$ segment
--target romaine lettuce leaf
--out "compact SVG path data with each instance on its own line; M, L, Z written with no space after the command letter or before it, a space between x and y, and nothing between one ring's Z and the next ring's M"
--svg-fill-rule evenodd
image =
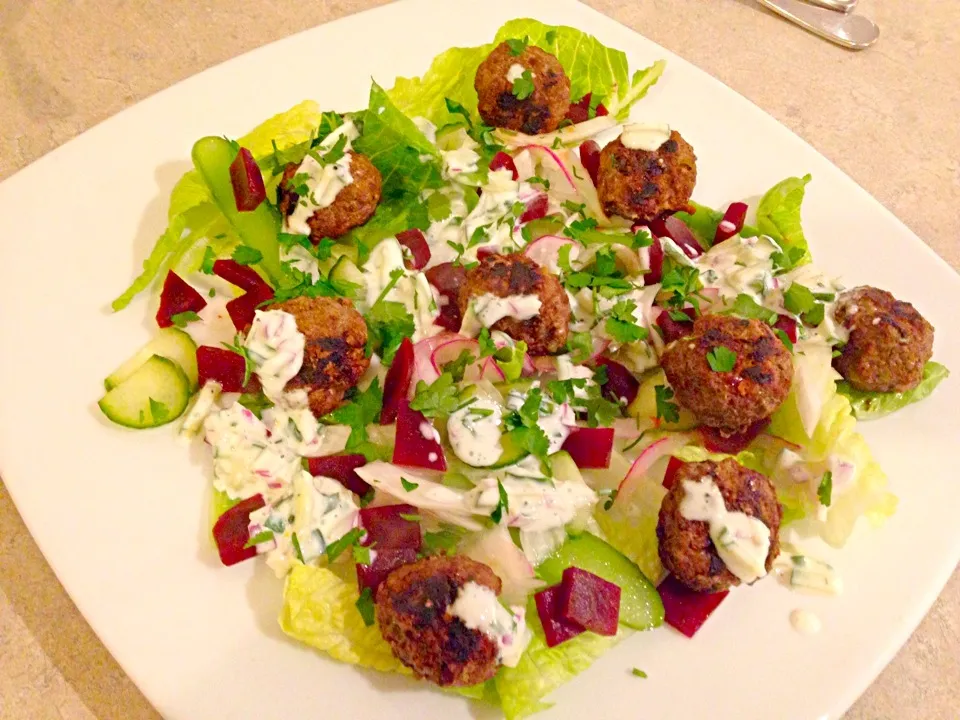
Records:
M552 704L543 700L549 694L589 667L594 661L614 645L633 632L622 626L615 637L607 637L585 632L553 648L547 647L534 602L528 603L527 620L533 635L531 642L515 668L502 667L494 680L506 720L516 720L548 708Z
M607 511L601 503L593 514L604 535L604 539L630 559L635 562L647 578L656 583L663 573L663 568L659 557L656 530L660 505L667 491L660 483L646 480L640 482L628 501L615 502Z
M456 122L456 117L447 108L445 97L458 102L475 117L478 103L474 80L477 68L497 44L505 40L528 38L529 42L557 56L571 80L571 98L575 101L588 92L594 93L618 120L626 120L631 108L661 76L666 64L662 60L630 75L626 55L621 51L609 48L592 36L572 27L547 25L532 19L514 19L501 27L492 43L472 48L452 48L438 55L424 75L418 78L399 78L388 94L397 108L410 117L423 116L439 127Z
M811 257L801 223L801 207L804 196L806 184L812 179L809 174L802 178L790 177L777 184L764 195L757 208L757 218L758 228L761 233L771 237L778 242L789 260L787 268L811 262Z
M906 392L893 392L885 393L860 391L854 388L846 381L837 382L837 391L849 400L855 417L861 420L877 419L925 398L949 375L949 371L945 366L932 361L925 364L921 383L915 388Z

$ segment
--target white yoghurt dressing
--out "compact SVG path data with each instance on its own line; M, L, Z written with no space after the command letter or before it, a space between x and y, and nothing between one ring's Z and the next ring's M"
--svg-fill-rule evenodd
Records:
M812 612L804 609L795 609L790 614L790 621L793 628L799 633L803 635L813 635L819 633L822 628L822 623L819 617Z
M404 273L383 298L386 301L401 303L413 317L415 330L411 341L415 343L424 338L436 334L442 330L434 321L439 316L440 308L434 291L423 272L407 271L404 264L403 250L396 238L386 238L374 247L363 269L363 273L366 287L366 307L370 309L392 282L391 274L398 270Z
M262 311L258 309L244 344L254 364L265 395L274 403L282 404L284 399L283 391L286 383L298 373L302 365L305 345L305 337L297 328L296 321L293 315L279 310Z
M765 565L770 546L770 530L761 520L737 511L728 511L719 488L711 477L706 476L695 482L688 480L683 481L685 495L680 504L680 514L688 520L708 522L709 534L721 559L730 571L745 583L750 583L767 574Z
M541 400L540 415L537 425L544 431L549 443L548 453L552 454L560 450L571 431L571 427L576 426L576 415L568 403L556 404L552 399L545 397ZM516 411L520 409L527 395L513 389L507 396L506 401L507 408L512 411ZM531 384L531 389L539 387L539 381Z
M508 69L505 76L508 81L512 83L521 78L527 69L521 63L513 63ZM532 78L536 77L536 74L530 71L530 77Z
M833 566L819 559L803 554L796 553L786 557L781 557L776 564L777 574L783 584L791 589L808 594L836 596L840 595L843 590L842 578Z
M508 475L501 482L508 497L509 511L503 517L505 524L529 532L542 531L564 526L570 522L582 511L595 505L599 496L583 482L554 482L543 479L524 479ZM475 492L476 507L485 514L489 514L499 503L499 490L496 478L487 478L479 483Z
M460 333L472 337L478 336L482 328L489 328L502 319L508 317L523 321L534 317L538 315L542 306L539 296L535 294L522 294L500 297L491 293L485 293L477 297L472 298L463 319Z
M663 123L635 123L625 125L620 136L621 143L628 149L641 150L652 152L656 151L661 145L669 139L671 132L670 126Z
M503 451L500 440L502 435L500 425L502 414L502 408L498 403L479 397L475 402L452 413L448 418L447 427L448 440L455 454L466 463L475 467L490 466L498 461Z
M532 634L525 622L525 608L515 607L508 610L499 602L495 593L486 586L470 581L459 590L456 600L448 607L448 611L463 622L465 626L471 629L478 630L497 644L499 651L499 660L504 666L515 667L532 638Z

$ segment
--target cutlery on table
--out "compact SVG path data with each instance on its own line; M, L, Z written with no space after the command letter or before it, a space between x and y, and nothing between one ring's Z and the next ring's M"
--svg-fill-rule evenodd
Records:
M846 0L816 0L817 6L801 0L756 0L762 5L811 32L825 39L852 50L862 50L874 44L879 37L879 27L866 17L841 11L841 6L849 5L851 9L857 3ZM829 3L830 9L822 6Z

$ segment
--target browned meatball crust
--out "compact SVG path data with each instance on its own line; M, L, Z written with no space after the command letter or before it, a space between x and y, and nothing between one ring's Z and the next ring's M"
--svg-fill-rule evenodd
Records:
M619 138L604 147L600 155L597 187L599 198L606 213L645 222L652 221L660 216L684 209L688 204L696 182L696 157L692 148L677 131L672 131L670 137L654 152L626 148Z
M499 665L497 643L478 630L469 628L459 619L448 612L462 587L471 581L489 588L499 595L502 582L488 566L465 557L440 555L426 558L394 570L378 588L376 600L376 617L383 636L390 645L395 655L417 675L441 686L471 686L493 678Z
M719 556L709 534L708 522L687 520L680 512L680 504L685 497L684 480L696 482L709 475L720 489L727 511L744 513L762 521L770 529L770 546L765 565L768 573L780 551L778 536L782 513L773 485L765 476L740 465L732 459L728 458L719 463L708 461L686 464L677 471L677 479L664 499L660 509L657 531L660 558L663 564L682 584L697 592L718 592L740 584L739 578L729 571Z
M554 131L564 118L570 105L570 81L556 57L535 46L526 46L519 55L514 55L507 43L503 41L478 67L474 83L478 98L478 111L484 122L491 126L504 128L529 134L539 134ZM521 100L514 95L513 82L506 77L514 64L520 65L531 72L534 89L530 95Z
M834 361L835 368L854 387L863 391L886 392L903 392L916 387L922 379L924 365L932 356L934 328L910 303L899 301L891 293L872 287L858 287L843 293L838 300L834 313L837 321L849 330L849 338L841 353Z
M379 171L365 155L351 151L350 172L353 181L341 189L332 203L324 208L318 208L308 220L311 241L316 245L324 237L339 238L354 228L366 223L374 213L380 200L382 180ZM284 217L293 213L300 199L299 195L290 188L291 181L297 173L299 165L292 163L286 166L278 191L278 208Z
M667 347L661 358L662 367L679 403L693 412L701 423L718 429L725 434L741 432L753 424L768 417L782 404L790 390L793 374L792 356L766 323L753 319L748 320L728 315L708 314L697 319L692 334L677 340ZM722 345L737 355L734 367L730 372L715 372L709 365L708 354Z
M466 312L470 299L488 293L501 297L513 295L537 294L541 302L540 312L537 316L524 320L507 317L496 322L490 329L504 332L516 340L525 342L531 355L555 354L565 346L568 334L570 310L569 301L562 285L557 277L527 257L518 254L504 255L494 254L485 257L474 267L467 272L466 279L460 289L459 304L461 315Z
M335 410L343 401L345 393L354 386L369 367L369 360L366 356L367 329L364 319L349 300L342 298L319 297L315 298L298 297L270 306L269 310L282 310L294 316L298 329L305 337L304 359L300 371L287 384L287 390L303 389L307 391L310 409L318 417Z

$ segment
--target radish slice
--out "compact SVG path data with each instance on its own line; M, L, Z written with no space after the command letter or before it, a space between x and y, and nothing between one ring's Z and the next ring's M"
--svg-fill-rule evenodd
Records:
M722 242L739 233L743 228L748 207L746 203L740 202L734 202L728 207L721 221L718 226L713 240L714 244Z
M480 363L475 363L467 368L464 375L464 380L470 382L476 382L485 380L496 383L505 381L505 375L493 357L488 357L483 359Z
M544 375L555 374L557 370L555 358L547 355L543 356L533 356L527 355L530 362L532 375Z
M559 258L560 248L568 245L580 248L580 244L570 238L555 235L544 235L528 244L522 253L541 266L555 273L559 271ZM575 257L573 248L571 250L571 259Z
M501 598L509 605L524 605L528 596L543 586L543 582L536 578L533 567L522 551L514 544L509 531L505 526L499 525L472 536L468 542L460 548L460 552L474 560L488 565L502 581Z
M518 220L520 225L542 218L546 216L549 206L549 197L545 194L538 194L532 199L527 201L525 210Z
M656 441L643 450L631 466L618 488L618 492L615 503L626 503L641 481L648 477L649 472L658 461L671 455L680 448L690 443L691 439L689 435L684 433L678 433L667 436Z
M431 362L438 375L442 372L442 368L447 364L456 361L463 352L467 352L475 358L479 358L480 352L479 343L475 340L471 338L461 337L456 336L443 342L435 347L431 355Z
M575 196L577 188L573 175L568 168L569 159L569 151L561 148L556 151L550 148L540 145L529 145L524 147L542 167L544 175L551 183L551 191L556 195L561 195L566 198Z
M442 333L424 339L414 344L414 376L410 386L415 386L417 381L422 380L428 385L433 383L439 378L440 372L433 362L432 357L434 350L441 345L459 337L452 333Z

